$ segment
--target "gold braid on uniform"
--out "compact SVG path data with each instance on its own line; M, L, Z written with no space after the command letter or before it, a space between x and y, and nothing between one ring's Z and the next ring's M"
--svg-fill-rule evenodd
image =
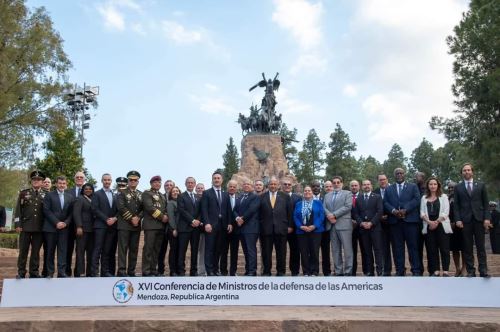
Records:
M153 215L152 213L153 218L157 219L161 214L161 211L157 209L153 212Z

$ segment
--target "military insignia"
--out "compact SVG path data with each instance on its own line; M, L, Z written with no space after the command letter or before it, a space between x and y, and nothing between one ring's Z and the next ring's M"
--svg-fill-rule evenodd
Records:
M126 196L127 200L131 200L132 199L132 195L131 194L127 194Z
M153 198L157 201L159 200L159 195L155 194L154 196L153 194Z

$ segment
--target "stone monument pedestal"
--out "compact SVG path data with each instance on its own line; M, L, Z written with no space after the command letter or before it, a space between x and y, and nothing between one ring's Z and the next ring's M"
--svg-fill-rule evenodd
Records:
M287 162L283 153L282 144L280 135L273 134L249 133L242 139L241 146L241 167L238 173L233 175L232 179L237 181L241 189L244 176L253 181L261 178L265 183L270 177L275 176L280 180L284 177L291 177L293 184L297 183L295 177L289 173Z

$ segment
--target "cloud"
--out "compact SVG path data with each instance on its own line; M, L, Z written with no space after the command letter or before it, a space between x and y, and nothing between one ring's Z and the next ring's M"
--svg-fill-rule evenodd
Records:
M125 30L125 22L124 15L117 10L114 6L109 3L105 4L101 4L97 6L97 9L104 21L105 26L109 28L121 31Z
M358 0L350 24L350 30L342 48L345 52L346 67L356 64L356 73L349 76L356 81L356 86L362 86L367 95L361 102L361 109L367 117L369 139L389 145L397 141L407 152L414 148L422 136L431 136L440 143L444 140L440 136L430 130L428 123L432 115L451 115L453 108L453 96L450 88L453 81L452 72L452 58L449 54L445 40L447 35L451 34L455 25L460 21L462 12L467 9L467 3L461 0L444 0L436 2L428 0L413 1L379 0ZM342 91L348 98L353 91L356 96L357 89L352 90L347 84Z
M311 3L305 0L274 0L275 9L272 15L272 21L276 23L279 27L289 32L296 43L298 47L298 55L294 62L290 68L291 75L297 75L302 72L316 73L325 71L328 64L327 57L323 55L322 48L324 38L321 26L321 20L323 13L323 5L321 2Z
M124 31L126 28L126 11L131 11L135 13L142 13L142 7L136 2L132 0L109 0L96 5L97 10L103 19L106 27L112 30ZM143 34L144 30L138 28L138 24L136 23L132 25L132 30L139 33Z
M230 116L234 116L238 113L237 109L225 98L221 97L207 96L203 96L192 94L188 94L189 99L198 106L200 111L211 114L222 114Z
M276 97L278 101L276 108L277 113L289 114L296 113L307 113L313 111L312 105L303 102L298 99L291 96L289 91L285 88L281 88L276 92Z
M218 86L210 83L205 83L204 85L206 89L208 89L210 91L215 92L219 90Z
M344 95L348 97L356 97L358 93L358 90L356 86L351 84L346 84L343 89L342 91L343 95Z
M282 28L289 31L302 49L308 50L316 47L322 42L322 32L319 24L321 16L323 12L323 7L321 2L314 4L312 4L304 0L274 0L275 7L276 7L271 19L278 24Z
M202 30L189 30L179 23L174 21L164 20L162 23L162 30L165 34L166 38L177 43L182 44L191 44L196 43L202 41L202 37L203 35Z

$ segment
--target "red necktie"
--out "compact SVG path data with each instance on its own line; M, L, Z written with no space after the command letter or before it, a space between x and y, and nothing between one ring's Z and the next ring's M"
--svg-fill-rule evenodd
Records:
M356 194L353 194L352 197L352 207L356 207Z

